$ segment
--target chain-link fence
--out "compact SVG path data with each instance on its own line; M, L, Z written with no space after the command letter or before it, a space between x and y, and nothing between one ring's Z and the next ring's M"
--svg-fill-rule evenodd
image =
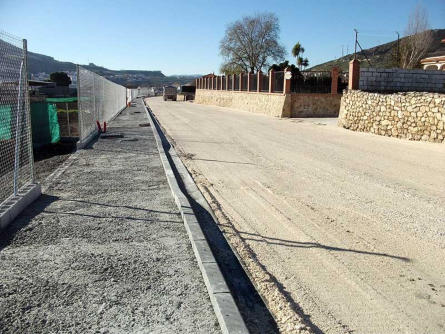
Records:
M101 122L107 122L113 119L120 111L124 109L127 103L127 95L130 101L137 96L137 89L132 90L127 94L127 88L112 82L99 75L78 65L78 99L80 138L81 143L87 141L87 138L97 132L97 121Z
M29 105L27 74L27 55L26 40L21 40L4 32L0 32L0 204L12 195L16 195L22 187L32 183L34 178L33 165L33 159Z
M139 96L139 89L127 89L127 103L132 101Z
M149 96L149 88L147 87L139 87L138 90L138 95L136 96L141 97L145 97Z

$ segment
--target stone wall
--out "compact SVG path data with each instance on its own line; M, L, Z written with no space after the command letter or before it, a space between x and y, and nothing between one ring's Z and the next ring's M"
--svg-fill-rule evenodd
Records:
M263 93L240 91L230 91L216 90L196 89L195 103L220 106L238 109L251 112L264 114L277 117L289 117L291 100L290 95L286 95L275 93Z
M337 117L339 113L340 106L341 96L340 94L303 94L291 93L291 117Z
M445 94L413 92L388 94L364 92L357 90L349 90L344 92L341 101L339 120L339 126L352 130L372 133L400 138L405 138L411 140L419 140L435 142L445 142L445 131L444 127L445 119Z
M420 70L420 69L411 70L405 69L388 69L360 68L359 89L364 91L381 92L408 92L412 91L423 92L434 92L445 93L445 71Z
M246 111L264 114L277 117L337 117L339 112L341 95L337 94L299 94L295 93L289 94L248 92L244 91L227 91L215 90L197 89L195 99L195 103L234 108Z

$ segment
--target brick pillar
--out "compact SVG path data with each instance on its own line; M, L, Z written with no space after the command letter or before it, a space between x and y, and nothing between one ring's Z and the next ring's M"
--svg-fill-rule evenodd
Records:
M218 89L222 90L223 88L223 76L220 76L219 79L220 83L219 86L220 88Z
M274 76L275 74L273 69L269 71L269 93L273 93L274 89L273 91Z
M226 80L225 89L228 90L229 84L228 86L229 80L229 76L230 75L226 74L225 79Z
M247 91L250 91L251 81L251 74L249 71L247 74Z
M232 90L235 90L235 74L232 74L232 79L231 77L232 83Z
M349 74L348 89L353 90L358 90L359 88L360 67L360 62L356 59L349 61Z
M337 67L333 67L331 71L331 94L337 94L338 88L338 81L339 71Z
M290 70L287 68L285 68L284 74L283 93L286 94L290 94L291 92L291 77L290 79L291 74ZM287 78L288 77L290 78Z
M263 77L263 75L261 71L258 71L257 74L257 87L256 91L259 92L261 92L262 83Z
M245 74L241 72L239 75L239 91L241 91L243 87L243 78Z

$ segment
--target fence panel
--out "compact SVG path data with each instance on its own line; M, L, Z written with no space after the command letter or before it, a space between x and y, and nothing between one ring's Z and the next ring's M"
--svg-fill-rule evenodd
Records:
M263 75L262 80L262 81L261 88L260 86L262 92L269 92L269 75Z
M247 73L243 73L242 78L241 85L242 91L247 91L247 86L248 76L249 74Z
M226 89L230 90L233 90L233 83L232 81L233 75L228 75L228 88Z
M250 85L249 90L252 91L257 91L257 74L250 74Z
M331 71L302 71L301 74L291 80L291 91L298 93L331 93Z
M283 92L284 82L284 71L278 71L274 73L273 82L273 92Z
M84 141L91 135L96 132L97 128L96 121L107 122L113 119L121 110L125 108L127 101L127 96L130 101L137 97L138 89L131 89L128 93L126 88L82 67L78 65L78 99L80 141Z
M224 76L222 76L222 90L226 90L226 77Z
M16 195L21 188L32 183L34 178L30 115L27 76L27 58L26 41L22 40L0 31L0 204L13 195Z
M234 79L235 77L233 90L239 91L240 80L240 76L236 74L234 74Z

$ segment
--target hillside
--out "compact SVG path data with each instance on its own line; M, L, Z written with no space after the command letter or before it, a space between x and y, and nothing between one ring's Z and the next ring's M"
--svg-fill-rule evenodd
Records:
M358 58L361 62L361 66L366 67L370 67L369 63L366 60L365 55L368 57L373 67L382 68L389 68L394 67L394 56L397 44L397 40L364 50L364 52L358 52ZM314 66L308 70L321 71L330 70L335 66L339 67L342 71L347 71L349 61L353 59L353 54L350 54L343 57ZM441 40L445 38L445 29L432 30L433 36L433 42L426 56L429 57L445 54L445 44L441 43Z
M160 71L130 70L112 70L90 63L90 64L81 66L103 76L112 81L125 86L152 86L177 83L181 84L185 84L191 81L199 75L166 76ZM69 62L65 62L56 60L52 57L32 52L28 52L28 69L31 76L36 79L43 80L49 78L49 74L53 72L62 71L67 72L72 76L76 70L76 64Z

